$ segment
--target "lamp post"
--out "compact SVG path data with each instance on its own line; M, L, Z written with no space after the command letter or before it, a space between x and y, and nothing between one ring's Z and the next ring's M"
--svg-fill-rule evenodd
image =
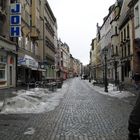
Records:
M108 50L106 48L103 50L104 54L104 62L105 60L104 67L104 80L105 92L108 92L108 86L107 73L107 54Z

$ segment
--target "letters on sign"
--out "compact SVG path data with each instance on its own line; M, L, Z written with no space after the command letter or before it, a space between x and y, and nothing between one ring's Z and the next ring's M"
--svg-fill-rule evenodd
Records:
M13 37L20 37L21 35L21 25L20 27L21 23L21 4L19 3L12 3L10 6L10 15L11 13L10 18L10 36Z
M19 15L11 15L10 17L10 21L11 25L20 25L21 23L21 16Z
M12 6L11 7L10 10L11 14L21 14L21 4L19 3L14 3L10 5Z
M10 31L10 36L13 37L17 37L21 36L21 27L19 26L11 26Z

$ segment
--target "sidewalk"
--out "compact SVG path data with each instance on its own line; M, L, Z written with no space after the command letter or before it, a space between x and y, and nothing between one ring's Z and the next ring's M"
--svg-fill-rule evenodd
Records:
M15 96L17 95L13 93L19 90L23 90L21 89L25 90L28 88L24 86L23 87L9 88L4 89L0 89L0 104L2 104L3 103L5 99L10 98ZM136 95L137 97L138 93L140 93L140 90L136 90L134 86L130 86L130 85L126 87L126 91L130 91L129 92ZM134 98L136 98L135 96Z
M6 98L10 98L15 96L17 95L13 93L19 90L23 90L21 89L25 90L28 88L26 87L15 87L17 88L12 88L0 89L0 101L4 101Z

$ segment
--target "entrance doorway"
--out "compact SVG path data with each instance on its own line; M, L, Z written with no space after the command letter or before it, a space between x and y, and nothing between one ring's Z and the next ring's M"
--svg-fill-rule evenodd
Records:
M10 86L13 86L13 67L11 66L9 67L9 71L10 77L9 75L10 80L9 78L10 84L9 82Z

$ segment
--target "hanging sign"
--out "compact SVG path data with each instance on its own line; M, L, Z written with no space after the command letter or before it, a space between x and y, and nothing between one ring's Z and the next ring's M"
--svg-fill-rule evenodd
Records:
M21 4L19 3L12 3L10 6L10 37L20 37L21 35Z

